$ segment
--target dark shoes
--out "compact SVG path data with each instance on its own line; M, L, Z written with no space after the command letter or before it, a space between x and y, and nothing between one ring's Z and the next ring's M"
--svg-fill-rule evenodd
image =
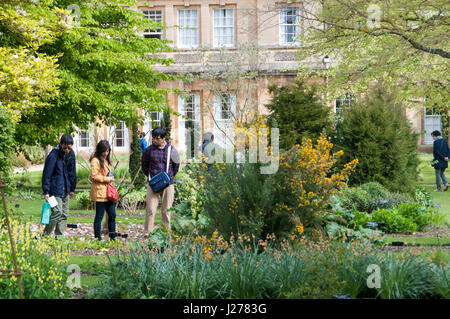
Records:
M444 191L447 191L449 187L449 184L447 184L444 189Z

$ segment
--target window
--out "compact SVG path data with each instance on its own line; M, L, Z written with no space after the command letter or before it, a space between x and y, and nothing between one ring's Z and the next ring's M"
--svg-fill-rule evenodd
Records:
M189 9L189 10L184 9L180 9L178 12L178 24L179 28L178 35L179 47L184 47L188 48L193 47L198 47L199 41L198 18L198 11Z
M216 120L232 120L234 119L235 109L235 96L230 94L218 94L220 95L215 95L215 116Z
M161 112L154 111L152 112L151 113L151 121L154 125L151 127L156 127L160 125L161 121Z
M299 44L300 42L298 38L300 35L300 7L286 7L284 8L280 8L280 45L295 44Z
M214 47L225 46L234 46L234 9L214 9L213 13L214 33Z
M442 123L441 114L440 110L437 109L432 107L424 107L424 128L426 132L424 141L425 145L432 145L434 141L431 136L431 132L438 130L442 132Z
M346 108L350 108L352 104L356 103L356 98L352 95L350 93L346 93L345 95L335 100L335 113L337 117L340 117L343 109Z
M87 148L91 146L90 143L90 139L89 132L85 131L80 131L79 136L80 147L85 148Z
M125 147L125 130L126 128L124 122L120 122L120 124L119 125L115 127L114 134L114 142L113 142L115 147Z
M144 12L143 10L144 18L148 19L161 23L162 21L162 11L160 10L145 10ZM144 38L153 38L162 39L162 31L161 27L153 30L145 30L144 33Z

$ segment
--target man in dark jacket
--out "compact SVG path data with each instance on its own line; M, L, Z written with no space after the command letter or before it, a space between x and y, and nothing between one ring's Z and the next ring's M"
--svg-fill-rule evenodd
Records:
M166 171L167 165L169 145L171 148L171 155L169 161L169 165L168 174L170 178L169 186L157 193L154 192L148 184L147 187L146 210L146 217L144 227L144 239L146 239L149 232L153 232L154 228L154 219L159 202L160 197L162 198L161 209L162 223L170 229L170 211L167 209L171 208L174 200L174 178L179 170L180 162L179 155L176 149L166 141L166 128L158 127L152 130L152 144L145 149L142 158L142 170L146 176L150 179L162 172Z
M52 208L52 212L49 223L44 230L44 235L50 235L55 228L55 234L57 238L64 235L69 209L69 199L73 198L76 185L76 167L75 154L72 149L73 143L73 138L68 134L63 134L59 144L50 152L45 161L42 177L42 187L45 201L48 201L51 196L55 196L58 205Z
M433 131L431 134L434 141L433 146L433 153L434 157L432 162L435 169L437 189L435 191L441 192L441 178L444 184L444 191L448 191L449 185L446 176L443 174L448 166L448 160L450 152L447 141L443 139L439 131Z

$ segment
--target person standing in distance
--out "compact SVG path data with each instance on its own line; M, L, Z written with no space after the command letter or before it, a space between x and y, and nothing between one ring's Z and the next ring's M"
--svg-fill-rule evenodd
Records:
M437 189L434 191L441 192L441 178L444 184L444 191L447 191L449 187L448 181L444 173L448 165L448 160L450 153L448 143L442 137L440 132L436 130L431 133L431 135L434 141L433 144L433 156L434 154L433 162L433 166L435 170L436 180Z
M49 153L45 161L42 176L42 187L45 201L48 201L51 196L55 197L58 204L51 209L51 214L49 224L44 227L44 235L50 235L55 229L55 237L58 238L64 236L69 210L69 201L74 195L76 184L76 163L75 154L72 148L74 142L72 136L68 134L63 134L60 139L60 143Z
M141 151L141 153L143 153L147 147L147 141L145 139L145 134L146 133L142 132L140 134L140 139L139 139Z
M170 178L169 186L156 194L147 183L146 212L146 217L144 227L144 239L147 239L149 232L153 232L154 228L154 218L156 213L160 198L162 198L161 207L162 222L170 231L170 213L167 209L171 208L174 200L174 179L179 169L180 163L178 151L172 146L170 159L167 159L170 143L166 139L166 128L158 127L152 130L152 144L148 147L145 150L142 157L142 170L149 180L150 179L160 173L166 171L167 161L170 160L169 165L168 174Z

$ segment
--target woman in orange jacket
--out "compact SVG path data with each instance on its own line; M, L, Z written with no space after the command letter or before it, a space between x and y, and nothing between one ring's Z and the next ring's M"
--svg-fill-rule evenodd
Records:
M108 217L108 226L110 239L115 239L116 235L115 227L116 228L115 222L116 214L115 203L108 200L107 195L107 185L115 180L111 172L111 167L110 156L111 148L109 142L105 140L103 140L98 143L94 154L91 156L90 161L91 166L90 175L92 182L90 193L90 199L96 203L96 211L94 223L94 236L101 242L101 222L106 210Z

